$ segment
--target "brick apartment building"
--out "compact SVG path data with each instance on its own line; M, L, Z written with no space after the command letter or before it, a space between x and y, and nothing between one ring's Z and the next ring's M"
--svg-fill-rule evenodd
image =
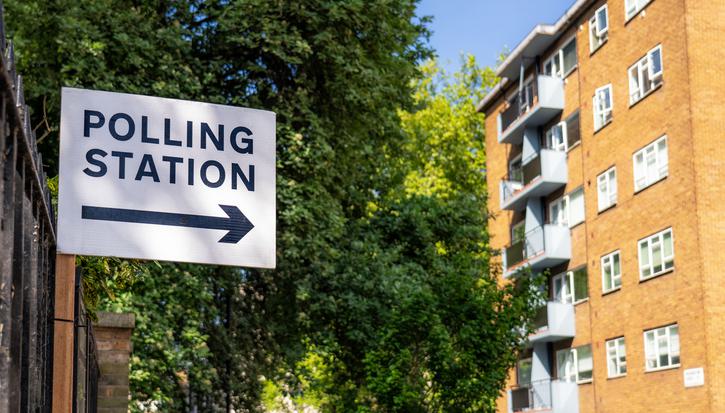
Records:
M487 174L493 218L490 223L493 247L502 250L503 277L513 280L522 266L547 274L549 300L498 405L500 413L543 409L554 413L725 412L725 126L725 0L577 0L555 25L538 25L497 68L501 82L483 99L478 109L486 114Z

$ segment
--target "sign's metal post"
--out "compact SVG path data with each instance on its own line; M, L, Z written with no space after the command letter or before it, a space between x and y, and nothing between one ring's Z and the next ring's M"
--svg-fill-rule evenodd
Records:
M73 364L74 347L75 283L75 255L57 254L56 259L55 294L54 342L53 355L53 369L52 412L57 413L72 413L74 362Z

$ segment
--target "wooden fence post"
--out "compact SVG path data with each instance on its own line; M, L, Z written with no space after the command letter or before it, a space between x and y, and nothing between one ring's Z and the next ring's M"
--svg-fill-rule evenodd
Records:
M53 366L53 382L52 413L72 413L74 365L74 338L75 328L74 324L75 308L75 286L76 282L75 269L75 255L57 254L56 259L55 304Z

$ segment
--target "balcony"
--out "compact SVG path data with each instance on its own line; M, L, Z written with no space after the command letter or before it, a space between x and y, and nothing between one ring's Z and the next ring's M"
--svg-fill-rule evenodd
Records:
M535 320L534 326L535 330L529 337L529 343L546 342L553 342L574 337L575 335L575 317L573 304L558 302L547 302L545 306L540 309Z
M525 86L518 98L513 100L505 111L501 113L501 131L498 138L498 143L518 144L522 143L524 129L528 127L535 127L543 125L563 110L564 104L564 85L563 80L556 77L538 75L530 84Z
M522 268L529 267L533 270L538 270L549 267L568 261L571 257L571 235L568 227L550 224L546 224L535 228L523 235L522 239L503 249L504 277L508 278Z
M524 386L512 388L508 391L509 409L509 413L544 411L556 413L579 413L578 390L576 383L556 380L538 380Z
M522 210L526 205L526 199L530 197L541 197L549 194L567 183L568 177L567 156L565 152L548 149L542 149L537 156L524 165L520 170L513 171L500 182L500 204L502 210Z

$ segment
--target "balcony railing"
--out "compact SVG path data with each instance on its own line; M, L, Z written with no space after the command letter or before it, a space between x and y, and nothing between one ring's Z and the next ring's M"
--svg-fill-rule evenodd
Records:
M548 149L544 149L519 169L513 170L502 179L501 184L500 204L502 209L511 210L521 210L525 205L526 198L546 196L567 183L568 177L568 168L566 160L566 153Z
M523 386L511 388L511 412L520 412L536 410L550 410L552 407L552 395L551 380L543 380L533 381Z
M570 232L568 227L548 224L533 229L525 233L520 240L517 240L503 250L504 275L508 277L528 264L533 270L552 266L563 262L571 258L571 247Z
M575 317L573 304L567 303L550 301L538 311L534 323L534 331L529 337L529 343L544 342L553 342L574 337L576 332L575 323Z
M526 385L513 387L509 391L509 413L540 411L544 411L556 413L579 413L579 408L577 383L545 379L534 381Z
M542 125L563 109L564 103L563 80L556 77L538 75L534 81L530 82L521 89L509 103L509 107L500 114L500 120L501 132L498 139L500 143L520 144L524 128Z

